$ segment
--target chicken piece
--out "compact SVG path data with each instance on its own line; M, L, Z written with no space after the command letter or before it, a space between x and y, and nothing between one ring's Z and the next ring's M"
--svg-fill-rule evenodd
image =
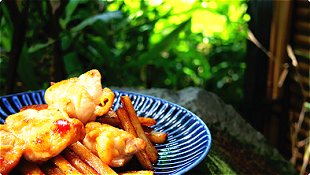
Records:
M46 104L35 104L37 105L32 105L24 106L19 110L22 111L23 111L27 109L30 109L39 110L37 111L41 110L49 108L48 107L48 105Z
M19 138L23 139L25 143L24 148L23 156L28 160L36 162L40 162L45 161L57 155L69 145L83 139L85 135L85 129L83 123L76 119L69 118L67 114L63 111L56 109L49 108L38 111L33 109L28 109L18 113L8 116L5 122L6 127Z
M84 145L100 158L103 162L113 167L118 167L122 166L131 159L133 155L137 152L142 150L146 148L146 144L141 138L136 138L131 134L125 131L106 124L102 124L97 122L91 122L86 125L86 135L83 141Z
M24 146L24 142L13 134L6 129L4 125L0 125L0 174L8 174L18 163L23 153Z
M102 89L101 80L101 76L98 70L93 69L79 76L78 78L76 77L61 81L52 85L46 90L44 98L48 106L54 107L66 111L70 117L79 119L81 121L85 124L91 121L95 121L96 117L105 114L109 111L112 106L114 99L114 93L108 88Z

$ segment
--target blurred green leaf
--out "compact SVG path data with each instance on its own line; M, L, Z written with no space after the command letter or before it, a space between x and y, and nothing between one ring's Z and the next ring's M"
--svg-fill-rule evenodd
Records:
M34 66L35 62L31 59L31 55L29 53L28 55L27 47L28 46L24 45L21 55L20 60L18 64L18 69L17 71L18 75L23 83L26 85L28 89L32 90L36 90L40 89L40 87L38 75L35 71Z
M95 22L100 21L104 22L108 22L115 19L119 19L122 18L122 15L120 11L114 11L112 12L106 12L102 14L96 15L86 19L76 26L71 29L72 32L77 32L82 30L86 27L94 24Z
M75 52L72 52L65 55L64 56L64 63L66 71L68 75L68 78L73 77L75 77L80 75L85 72L82 66L82 63L79 61L78 56Z
M65 14L65 21L68 22L70 20L73 13L76 9L81 1L82 0L70 0L67 6L66 5Z
M36 86L45 87L46 82L53 78L53 68L56 57L59 61L64 63L66 74L65 78L74 76L93 68L98 68L105 78L105 85L145 87L159 87L179 89L189 86L199 86L217 93L228 103L237 103L243 96L242 89L244 71L246 67L244 58L246 51L247 23L251 17L246 14L247 5L245 0L231 1L184 1L166 0L160 3L156 1L115 1L69 0L62 13L56 19L60 26L55 25L51 19L57 16L51 16L49 12L49 0L38 3L30 3L28 22L25 42L28 46L28 52L23 51L21 54L23 66L31 61L33 71L28 72L26 76L41 75L34 78L38 81ZM1 3L0 25L1 29L0 48L4 55L9 55L12 45L12 37L14 33L12 21L17 20L10 17L8 9ZM21 79L30 86L36 80L28 80L24 74L19 73ZM58 33L54 41L49 39L52 35ZM56 47L59 40L60 48ZM152 76L155 71L157 76Z
M103 62L105 60L111 60L115 57L114 56L112 52L110 47L109 47L104 39L100 37L93 36L89 36L88 39L89 44L93 46L96 51L100 54L100 57L102 61L99 62ZM112 62L111 64L113 64Z
M28 50L28 53L31 54L47 47L51 45L56 41L52 39L49 39L47 43L39 43L30 47Z
M2 11L0 16L3 15L3 17L1 21L0 22L0 28L1 26L0 35L0 42L4 50L8 52L11 50L12 44L11 45L12 38L12 34L13 26L8 9L7 10L6 4L5 6L3 2L1 6L1 11ZM0 49L2 49L1 47Z

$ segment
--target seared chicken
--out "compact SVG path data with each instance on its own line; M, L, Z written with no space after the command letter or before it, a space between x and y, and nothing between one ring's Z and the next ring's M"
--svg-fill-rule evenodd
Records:
M53 107L64 110L70 117L79 119L81 121L85 124L91 121L95 121L96 117L105 114L109 111L112 106L114 99L114 93L108 88L102 89L101 80L101 76L98 70L91 70L83 74L78 77L67 79L54 84L46 90L45 95L45 100L49 107Z
M83 141L84 145L89 149L95 154L99 156L102 161L109 165L113 167L118 167L122 166L129 160L130 160L135 153L144 149L145 149L146 145L144 141L140 138L136 138L131 134L125 131L111 126L106 124L102 124L97 122L91 122L86 125L86 135Z
M10 172L18 163L23 153L24 146L24 142L6 129L4 125L0 125L0 174L6 174Z
M45 161L57 155L69 145L75 142L84 138L85 134L85 129L83 123L76 119L69 118L67 114L63 111L57 109L49 108L38 111L33 109L28 109L18 113L8 116L5 122L6 127L14 134L19 138L24 140L24 150L23 155L26 159L31 161L38 162Z

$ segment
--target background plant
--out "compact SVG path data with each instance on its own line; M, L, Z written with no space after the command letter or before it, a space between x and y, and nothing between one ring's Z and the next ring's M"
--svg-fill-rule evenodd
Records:
M179 89L190 86L198 86L217 93L227 102L237 105L242 98L243 73L246 67L244 61L246 46L247 23L250 19L246 12L247 6L245 1L175 1L171 0L163 1L137 1L133 0L115 1L96 1L84 0L58 1L44 0L33 3L28 0L8 1L1 2L1 39L0 43L1 55L1 94L46 88L50 81L56 81L81 74L87 70L94 68L100 70L103 76L103 84L107 86L128 86L142 88L161 87L173 89Z

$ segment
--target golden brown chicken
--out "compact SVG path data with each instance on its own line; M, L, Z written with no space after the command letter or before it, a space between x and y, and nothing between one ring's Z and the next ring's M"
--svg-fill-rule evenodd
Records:
M130 160L135 153L144 149L145 149L146 145L144 141L140 138L136 138L131 134L125 131L111 126L106 124L102 124L97 122L91 122L86 125L86 135L83 141L84 145L89 149L95 154L99 156L102 161L109 165L113 167L118 167L123 166L126 162Z
M67 114L63 111L56 109L51 108L38 111L33 109L28 109L18 113L8 116L5 122L6 127L19 138L25 142L23 155L26 159L31 161L38 162L45 161L57 155L68 146L75 142L84 138L85 134L85 129L83 123L76 119L69 118Z
M4 125L0 125L0 174L8 174L18 163L23 153L24 146L24 142L6 129Z
M49 107L54 107L66 111L70 117L79 119L81 121L85 124L91 121L95 121L96 117L105 114L109 111L112 106L114 99L114 93L108 88L102 89L101 80L101 76L98 70L93 69L79 76L78 78L76 77L65 80L59 82L54 84L46 90L45 95L45 100Z

